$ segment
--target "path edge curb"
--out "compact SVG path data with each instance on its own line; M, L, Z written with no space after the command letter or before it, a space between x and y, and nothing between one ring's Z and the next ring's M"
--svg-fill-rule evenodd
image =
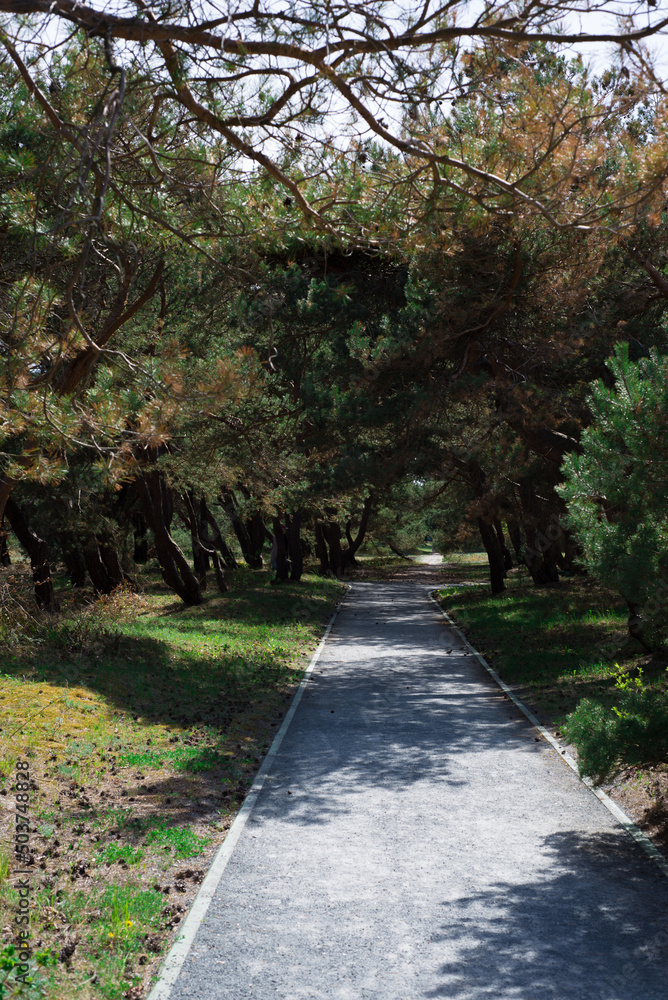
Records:
M577 762L559 743L531 711L501 678L485 659L471 644L439 602L433 595L443 588L437 587L428 590L428 596L451 627L496 683L541 735L559 754L561 758L575 773L579 781L589 789L660 869L664 876L668 877L668 861L661 852L624 811L604 792L595 786L589 778L580 775Z
M158 978L145 1000L168 1000L199 928L205 917L229 861L254 807L299 704L311 675L320 657L343 602L350 588L348 585L328 623L324 634L313 654L281 725L225 838L218 849L185 919L181 930L163 961Z

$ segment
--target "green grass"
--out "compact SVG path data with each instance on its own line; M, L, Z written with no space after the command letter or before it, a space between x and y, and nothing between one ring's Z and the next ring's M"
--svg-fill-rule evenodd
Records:
M110 865L118 861L123 861L129 865L136 864L140 862L144 856L144 852L140 849L134 847L130 844L110 843L101 850L97 861Z
M639 670L644 670L645 713L651 704L663 706L666 683L664 657L647 655L640 645L628 642L626 630L627 608L620 598L586 578L574 577L551 587L536 587L512 573L505 593L493 597L487 589L447 587L439 592L442 604L506 682L514 686L544 721L552 724L577 746L582 769L599 781L612 777L625 764L657 761L665 754L665 748L656 741L655 732L660 726L655 717L641 753L632 753L633 736L623 746L621 717L628 699L619 678L637 678ZM626 726L638 738L641 727Z
M137 977L145 958L146 940L160 925L166 898L156 890L139 888L131 884L122 886L109 886L86 893L79 891L74 892L59 904L60 913L70 925L80 928L81 938L80 947L84 947L88 960L88 982L95 987L95 995L106 1000L120 1000L128 989L128 983Z
M149 831L146 837L147 845L154 844L172 849L177 858L187 858L202 854L205 848L211 841L211 837L201 837L188 828L171 826L162 823Z
M484 552L449 552L443 557L446 563L458 566L483 567L487 572L488 562L486 553Z

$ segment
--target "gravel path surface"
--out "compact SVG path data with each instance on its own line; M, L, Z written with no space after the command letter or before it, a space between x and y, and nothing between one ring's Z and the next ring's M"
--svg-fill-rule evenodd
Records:
M475 659L468 655L419 585L355 583L343 606L316 669L171 995L171 1000L418 1000L441 997L456 1000L665 1000L668 950L668 881L572 772L498 690Z

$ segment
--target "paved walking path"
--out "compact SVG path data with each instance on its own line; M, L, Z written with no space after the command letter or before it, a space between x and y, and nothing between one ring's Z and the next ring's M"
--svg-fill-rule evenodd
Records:
M424 585L357 583L347 597L265 785L231 859L171 995L171 1000L422 1000L429 997L462 1000L664 1000L668 994L668 881L573 773L498 690L427 599Z

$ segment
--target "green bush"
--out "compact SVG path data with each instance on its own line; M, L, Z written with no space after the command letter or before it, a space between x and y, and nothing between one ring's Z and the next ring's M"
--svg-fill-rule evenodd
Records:
M611 779L626 766L644 767L659 763L668 757L668 693L646 688L641 674L633 679L620 672L616 684L620 692L620 703L611 710L590 699L581 700L563 730L565 738L577 748L580 773L589 777L597 784Z

